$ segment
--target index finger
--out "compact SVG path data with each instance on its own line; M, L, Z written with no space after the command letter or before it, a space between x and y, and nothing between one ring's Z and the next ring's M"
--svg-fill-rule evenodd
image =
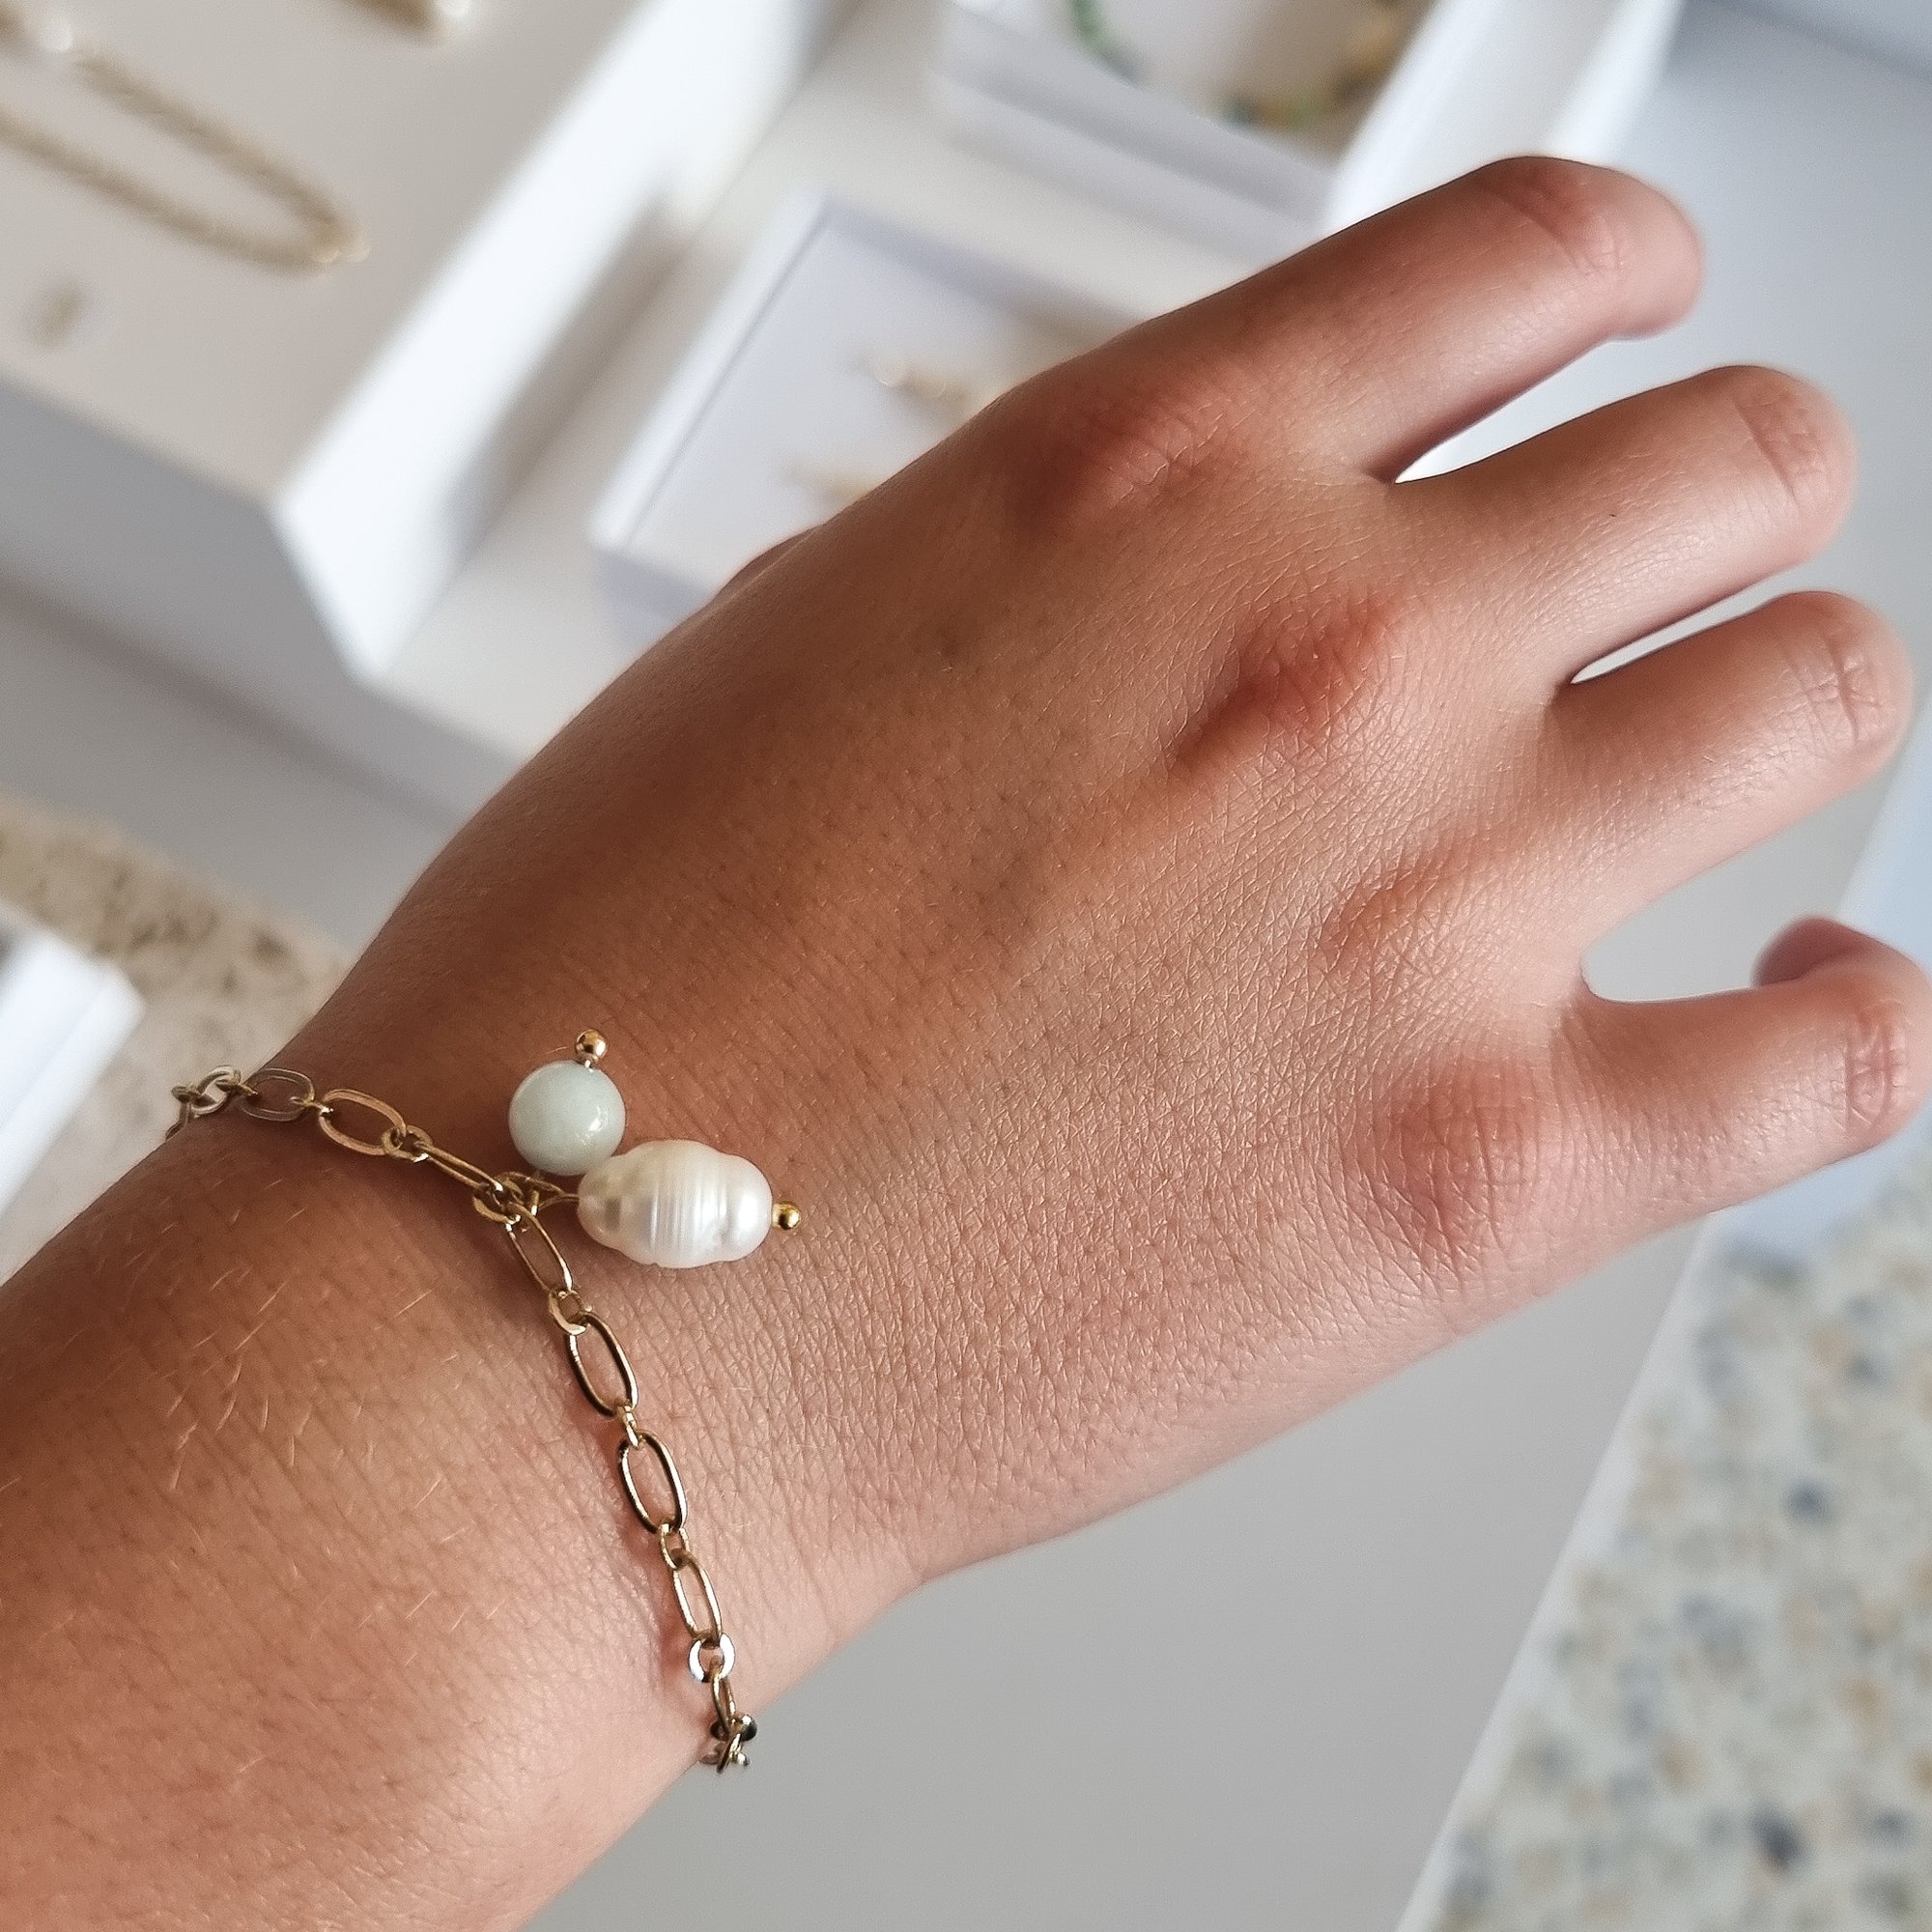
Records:
M1424 453L1609 338L1658 331L1687 312L1701 281L1701 248L1688 220L1668 198L1627 174L1542 156L1497 162L1351 227L1225 291L1133 332L1117 347L1210 373L1246 409L1278 424L1283 442L1391 479Z

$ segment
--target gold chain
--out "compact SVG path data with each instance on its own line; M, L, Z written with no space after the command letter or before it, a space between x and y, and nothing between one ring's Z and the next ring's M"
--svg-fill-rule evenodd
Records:
M277 234L222 215L151 185L139 173L0 105L0 142L140 215L211 249L285 272L308 272L361 259L369 250L361 228L331 195L263 146L225 126L187 99L161 87L97 41L83 36L57 15L37 19L10 0L0 0L0 45L68 76L226 171L276 204L297 223L297 234Z
M388 15L424 34L435 36L446 33L464 24L473 12L473 0L362 0L363 4Z
M502 1229L524 1268L544 1295L551 1320L562 1334L575 1384L600 1416L617 1423L622 1434L614 1443L616 1476L627 1505L654 1542L669 1576L675 1604L689 1642L687 1661L692 1676L709 1694L714 1714L702 1761L721 1772L747 1764L746 1748L757 1733L755 1719L738 1707L731 1681L737 1654L724 1623L716 1590L687 1537L688 1508L682 1478L668 1446L639 1420L639 1386L632 1363L607 1321L585 1301L575 1285L567 1260L540 1217L545 1210L577 1197L545 1178L518 1172L492 1173L440 1147L384 1101L355 1090L336 1089L318 1094L309 1077L294 1069L270 1065L245 1078L234 1066L218 1066L194 1083L170 1090L180 1108L170 1135L233 1104L251 1119L282 1124L311 1119L329 1140L352 1152L433 1167L466 1189L477 1213ZM586 1359L585 1337L593 1337L603 1359L595 1368ZM361 1117L362 1133L343 1122Z

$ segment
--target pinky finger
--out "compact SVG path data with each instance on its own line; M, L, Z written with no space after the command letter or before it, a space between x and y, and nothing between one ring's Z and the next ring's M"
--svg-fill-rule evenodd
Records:
M1932 1088L1932 987L1911 958L1833 922L1812 919L1791 929L1766 952L1755 989L1642 1006L1593 1002L1583 1026L1605 1148L1624 1163L1621 1208L1630 1237L1751 1198L1877 1144L1909 1123Z

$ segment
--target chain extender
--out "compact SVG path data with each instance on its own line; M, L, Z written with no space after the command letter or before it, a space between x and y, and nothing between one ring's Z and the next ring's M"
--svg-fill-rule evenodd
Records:
M217 1066L195 1083L171 1089L180 1110L170 1135L233 1104L251 1119L283 1125L310 1118L328 1139L351 1152L432 1167L466 1189L477 1213L501 1228L523 1267L544 1295L550 1319L561 1333L575 1383L596 1412L620 1427L614 1449L616 1476L626 1503L657 1546L689 1643L687 1667L711 1699L713 1714L702 1762L722 1772L748 1764L747 1747L757 1733L755 1718L739 1707L731 1682L737 1652L724 1627L716 1590L687 1537L688 1508L682 1478L668 1446L638 1419L639 1386L634 1367L610 1323L582 1297L561 1249L539 1216L576 1196L542 1177L515 1172L492 1173L441 1148L384 1101L355 1090L336 1089L318 1094L308 1075L271 1065L245 1078L235 1066Z

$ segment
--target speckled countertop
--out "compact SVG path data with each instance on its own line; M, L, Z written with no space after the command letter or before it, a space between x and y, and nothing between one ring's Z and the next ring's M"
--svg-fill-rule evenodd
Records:
M1801 1264L1736 1243L1712 1255L1693 1280L1697 1318L1683 1326L1681 1367L1630 1420L1628 1491L1601 1546L1574 1551L1524 1690L1486 1788L1473 1790L1445 1848L1435 1923L1443 1932L1575 1932L1575 1928L1932 1926L1932 1150L1820 1256Z
M118 964L143 997L144 1014L134 1033L0 1220L0 1280L157 1142L174 1113L168 1088L219 1063L256 1065L318 1008L347 965L341 952L298 923L201 881L106 825L59 813L0 793L0 897L84 951Z

